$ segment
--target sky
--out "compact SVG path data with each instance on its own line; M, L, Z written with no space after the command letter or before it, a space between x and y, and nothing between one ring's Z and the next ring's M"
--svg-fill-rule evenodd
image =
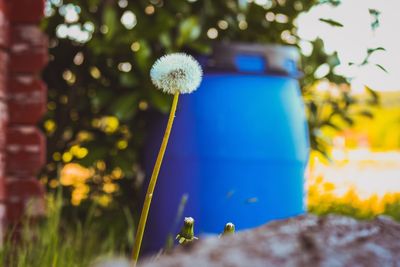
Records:
M297 22L299 26L298 34L305 41L302 46L302 50L307 53L309 49L306 40L313 40L319 36L324 41L327 52L337 51L340 59L341 63L334 71L339 74L343 74L347 77L351 78L353 88L357 90L366 85L375 90L382 91L400 91L400 0L343 0L339 6L335 7L328 4L320 5L312 9L307 13L300 15ZM363 67L349 66L349 62L361 63L365 57L368 48L384 47L387 51L378 51L373 54L370 59L371 64ZM369 12L369 9L374 9L380 11L380 25L374 32L371 28L372 17ZM332 19L341 23L345 27L333 27L319 20L321 18L325 18ZM382 65L389 72L386 73L374 64Z

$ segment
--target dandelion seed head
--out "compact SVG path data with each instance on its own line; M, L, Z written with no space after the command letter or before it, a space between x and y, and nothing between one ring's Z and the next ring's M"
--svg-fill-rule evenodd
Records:
M150 74L153 84L159 89L166 93L173 94L178 92L182 94L190 93L196 90L200 85L202 78L202 70L199 64L192 56L182 53L176 53L167 55L160 58L155 62L150 72Z

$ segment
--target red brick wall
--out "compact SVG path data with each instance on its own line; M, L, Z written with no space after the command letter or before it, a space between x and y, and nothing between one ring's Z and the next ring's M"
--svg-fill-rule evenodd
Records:
M47 37L38 29L38 24L43 16L44 0L0 0L0 219L2 225L18 222L24 212L43 213L43 200L44 190L36 178L37 173L45 162L45 138L35 125L46 110L47 89L40 77L40 73L47 63Z

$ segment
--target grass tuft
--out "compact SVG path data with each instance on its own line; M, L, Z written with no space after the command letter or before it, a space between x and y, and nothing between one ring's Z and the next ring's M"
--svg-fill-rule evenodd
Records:
M121 223L112 223L112 217L110 222L96 219L96 213L97 207L93 205L89 210L84 220L77 220L73 223L62 220L62 209L63 205L61 193L48 197L47 213L47 217L42 219L38 222L33 223L25 218L18 230L17 228L9 231L0 250L0 260L2 266L17 267L87 267L100 258L105 258L126 255L132 245L133 229L127 228L133 225L133 219L130 212L126 209L124 212L125 222Z

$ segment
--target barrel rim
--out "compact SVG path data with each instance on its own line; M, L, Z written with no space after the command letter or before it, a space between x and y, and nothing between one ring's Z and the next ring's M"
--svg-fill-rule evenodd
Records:
M213 44L211 53L209 55L205 55L198 57L201 64L206 73L212 73L216 72L245 73L255 74L258 73L262 75L269 74L281 76L290 76L298 79L303 75L299 70L300 55L298 48L294 46L270 44L249 43L239 42L217 42ZM242 71L237 65L236 58L241 55L257 57L260 59L264 60L264 68L261 70L250 70Z

